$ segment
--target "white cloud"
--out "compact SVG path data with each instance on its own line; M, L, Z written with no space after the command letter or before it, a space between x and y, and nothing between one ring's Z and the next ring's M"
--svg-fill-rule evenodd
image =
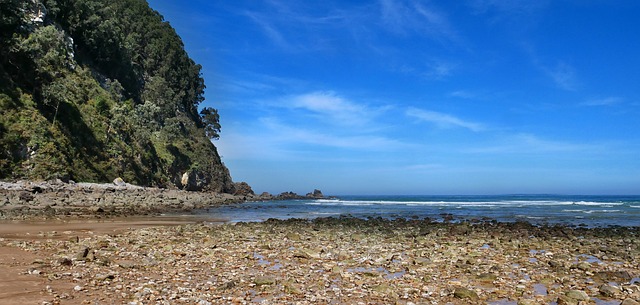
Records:
M376 117L385 111L388 107L383 107L373 108L361 103L357 103L340 96L333 92L329 91L319 91L290 97L285 99L284 105L297 109L302 109L313 114L323 121L345 126L357 126L363 128L367 127L372 128L378 128L381 126L366 126L373 122L371 121Z
M300 127L294 127L281 123L277 119L271 118L262 118L261 123L270 130L270 134L272 139L281 143L298 145L303 143L308 144L332 147L354 149L385 151L401 147L408 146L396 140L380 136L364 135L351 134L347 133L337 134L324 133L311 130Z
M549 2L548 0L471 0L470 3L471 7L478 13L485 13L492 10L496 10L503 14L510 15L530 14L538 11L548 6Z
M583 144L568 142L549 140L538 137L538 136L526 133L514 134L503 139L502 140L503 144L494 145L470 150L473 153L480 153L499 154L503 153L510 154L550 153L573 152L593 151L603 149L602 146L587 145Z
M469 121L466 121L457 117L448 114L432 111L424 110L412 107L406 110L406 115L417 118L422 121L428 122L436 125L441 128L463 128L468 129L475 132L479 132L487 129L481 124Z
M542 68L552 79L559 87L565 90L572 91L576 90L579 83L576 75L575 70L572 66L564 62L560 62L554 67L542 66Z
M413 32L431 37L438 40L460 43L461 39L449 21L448 16L433 6L427 6L425 2L414 1L392 0L379 0L382 20L389 30L401 34L406 34Z
M610 106L621 103L623 99L619 97L605 97L607 98L593 99L585 102L580 105L587 106Z

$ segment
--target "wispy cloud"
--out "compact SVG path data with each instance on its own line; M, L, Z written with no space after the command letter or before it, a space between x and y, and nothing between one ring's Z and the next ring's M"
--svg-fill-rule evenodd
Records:
M464 120L460 118L447 114L439 112L424 110L412 107L411 107L406 110L406 116L414 117L422 121L428 122L433 124L441 128L463 128L468 129L475 132L479 132L484 130L487 128L483 125L478 123Z
M285 102L280 104L283 106L307 111L326 122L330 122L336 125L365 127L373 121L373 119L388 109L388 107L373 107L347 99L331 91L318 91L305 94L293 96L285 98Z
M456 32L451 24L447 15L432 5L427 5L427 3L415 1L395 0L379 0L382 20L389 29L397 33L406 35L413 32L422 35L428 36L438 40L460 44L461 40L460 35Z
M528 54L534 66L538 69L546 74L550 79L553 82L560 88L564 90L571 91L577 90L580 86L579 78L574 67L565 61L557 60L555 64L548 63L552 60L543 60L538 54L535 48L530 43L523 43L522 46L526 54Z
M572 91L576 90L579 86L579 82L576 75L575 69L570 65L564 62L560 61L554 66L540 66L551 78L556 84L556 85L565 90Z
M504 14L515 15L530 14L540 10L548 6L549 2L548 0L478 0L470 0L469 3L476 13L485 13L494 10Z
M262 125L269 129L273 139L283 143L291 143L297 145L303 143L308 144L351 149L384 151L391 150L406 146L406 145L396 140L380 136L351 134L352 133L327 133L311 130L304 127L295 127L287 125L274 118L261 118Z
M469 152L476 153L501 154L511 154L552 153L592 151L599 149L603 147L570 142L544 139L532 134L524 133L519 133L521 134L510 135L502 139L503 144L493 145L494 146L489 145L484 147L470 150Z
M253 21L257 24L264 33L274 44L282 49L289 50L293 49L293 46L286 40L284 36L269 19L260 14L251 12L247 12L246 15Z
M427 79L431 79L440 80L452 75L454 71L458 65L457 64L442 60L431 60L427 65L427 71L423 74Z
M610 106L622 103L623 99L619 97L605 97L607 98L592 99L585 102L581 103L582 106Z

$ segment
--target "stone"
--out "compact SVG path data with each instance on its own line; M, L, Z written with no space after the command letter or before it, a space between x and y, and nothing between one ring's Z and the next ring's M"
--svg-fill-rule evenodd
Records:
M310 193L307 193L306 196L308 198L312 198L317 199L324 198L324 196L320 190L316 189L314 189L314 191Z
M583 261L577 264L576 268L583 271L587 271L591 269L591 264Z
M620 294L620 289L611 285L607 284L604 284L599 287L599 289L600 293L604 296L609 297L615 297L619 292Z
M467 288L459 287L454 290L454 297L461 299L465 299L478 300L479 298L476 292Z
M251 187L248 183L244 182L237 182L239 183L234 183L234 190L235 190L233 194L237 196L254 196L255 194Z
M579 301L568 297L565 295L559 295L556 301L557 305L578 305Z
M539 304L536 300L528 299L522 299L517 302L517 305L535 305Z
M629 298L625 299L620 305L640 305L640 302L634 300Z
M498 277L494 274L490 273L481 273L477 278L478 281L488 283L495 281L497 278Z
M119 187L125 187L126 185L126 183L122 178L118 177L113 180L113 184Z
M565 293L565 296L578 301L589 301L590 299L586 292L579 290L570 290Z
M85 260L87 257L89 253L90 249L86 247L85 247L82 249L74 256L76 260L81 261Z
M71 259L65 257L58 260L58 261L60 265L65 266L71 266L73 263Z
M267 276L257 276L254 280L254 284L258 285L256 286L261 286L272 285L276 284L276 282L275 278Z

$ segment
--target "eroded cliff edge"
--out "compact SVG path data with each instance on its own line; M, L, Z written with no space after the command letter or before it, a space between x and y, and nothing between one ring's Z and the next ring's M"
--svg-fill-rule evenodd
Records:
M52 180L92 182L111 182L117 176L132 184L153 187L224 193L235 193L235 188L230 175L211 140L217 138L220 130L217 109L201 106L205 87L200 66L189 57L180 38L169 24L143 0L117 0L111 1L89 0L8 0L0 4L0 180Z

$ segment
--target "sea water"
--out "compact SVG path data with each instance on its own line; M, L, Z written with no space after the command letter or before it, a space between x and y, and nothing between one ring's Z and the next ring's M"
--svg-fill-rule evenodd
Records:
M416 219L430 219L434 221L494 220L502 222L524 221L538 225L560 225L598 227L623 226L640 226L640 196L578 196L556 195L502 195L498 196L339 196L329 199L312 199L277 201L253 202L221 206L209 209L205 214L229 222L241 222L264 221L270 218L281 219L298 218L311 219L321 217L345 217L397 219L395 218Z

